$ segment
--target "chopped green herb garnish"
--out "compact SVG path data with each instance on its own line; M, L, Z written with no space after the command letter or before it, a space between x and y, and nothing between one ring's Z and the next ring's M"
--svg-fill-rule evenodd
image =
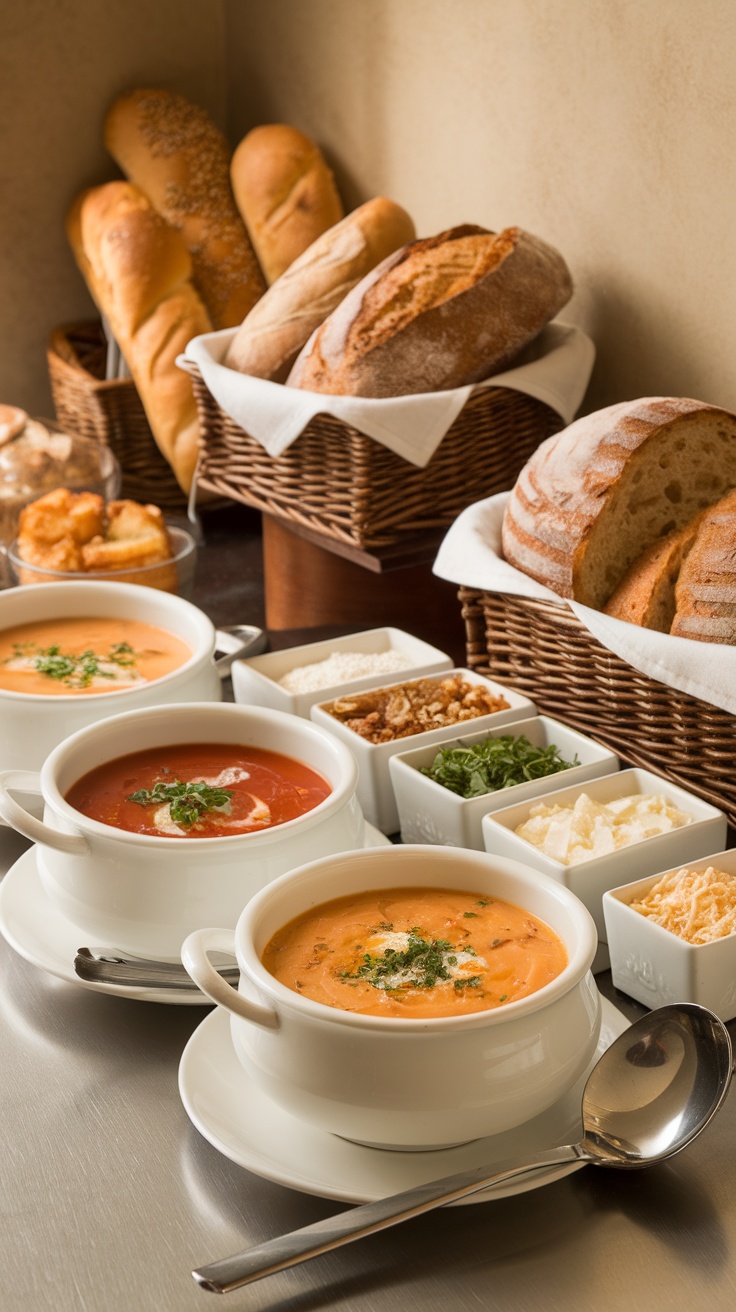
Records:
M475 975L462 979L456 979L454 982L454 988L459 991L467 987L478 987L481 981L481 975Z
M192 826L205 812L226 807L234 791L216 787L200 782L183 782L176 780L166 783L158 781L151 790L140 789L126 799L142 806L169 804L171 819L176 823Z
M113 644L106 654L102 655L89 649L79 654L65 654L57 643L45 648L37 648L31 643L14 644L12 659L23 658L30 661L36 671L71 687L81 688L90 686L94 678L115 679L114 671L103 669L102 664L111 664L125 668L135 667L137 657L134 649L127 643Z
M477 918L477 913L472 911L465 911L463 914L464 918Z
M388 948L381 954L374 955L365 953L356 971L341 971L341 978L351 980L362 980L376 987L390 990L403 987L432 988L440 981L449 981L451 977L448 966L457 964L457 956L451 955L454 951L448 940L430 940L424 937L420 928L415 927L409 932L407 947L403 950Z
M431 765L419 771L463 798L470 798L548 776L580 764L576 755L572 763L562 759L556 746L537 747L524 736L501 735L471 746L461 746L439 749Z

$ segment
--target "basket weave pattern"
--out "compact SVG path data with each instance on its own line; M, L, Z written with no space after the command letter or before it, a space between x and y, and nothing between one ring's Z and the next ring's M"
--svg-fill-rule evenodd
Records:
M563 426L555 411L535 399L505 388L486 388L473 393L424 470L415 467L376 441L330 415L315 415L295 442L280 457L270 457L259 443L221 410L196 370L191 370L194 392L198 403L203 444L199 474L206 487L280 518L363 550L392 546L423 530L447 528L469 503L511 487L525 462L542 440Z
M652 770L725 811L731 825L736 825L736 780L733 769L736 752L736 717L642 674L599 643L564 604L461 588L459 594L465 628L468 667L493 679L511 684L534 701L540 711L584 732L636 766Z
M154 502L163 509L172 511L186 509L187 500L172 471L156 444L135 385L131 379L105 380L106 343L101 323L85 321L59 327L52 333L47 351L48 371L57 420L62 428L109 446L119 461L122 473L121 496L142 502Z

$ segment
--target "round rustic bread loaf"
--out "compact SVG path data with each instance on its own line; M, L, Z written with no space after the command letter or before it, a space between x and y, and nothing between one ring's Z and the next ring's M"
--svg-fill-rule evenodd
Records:
M686 398L645 398L618 404L585 416L542 444L522 469L505 511L502 540L506 560L561 595L602 609L630 566L653 541L683 526L697 513L736 486L736 416L720 408Z
M703 641L736 644L736 491L728 494L708 510L702 518L694 543L681 569L675 590L676 611L670 632L676 635Z
M382 262L351 291L305 345L288 378L286 384L321 393L378 398L445 390L481 381L509 363L565 305L572 293L572 280L562 255L538 238L515 227L496 235L477 225L462 225L411 243Z

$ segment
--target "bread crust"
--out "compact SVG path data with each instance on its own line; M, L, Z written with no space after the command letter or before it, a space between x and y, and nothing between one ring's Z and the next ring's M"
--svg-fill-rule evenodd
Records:
M214 328L237 327L265 290L265 282L233 196L230 181L230 149L225 137L206 112L176 93L160 89L135 89L118 97L109 110L104 123L104 144L127 178L144 192L156 211L181 233L192 261L192 280L206 307Z
M632 565L604 607L605 613L613 617L661 632L669 633L676 611L675 588L682 565L693 545L705 512L695 515L682 530L676 530L651 544Z
M225 365L251 375L280 382L285 380L299 352L311 335L361 279L392 252L414 239L415 231L411 218L401 206L384 197L377 197L365 203L321 235L300 255L268 290L246 318L230 345L224 361Z
M251 130L238 145L232 157L230 173L235 200L268 284L272 284L320 235L343 218L344 210L332 173L317 146L307 135L295 127L284 124L263 124Z
M683 527L693 515L736 485L736 415L689 398L656 397L620 403L583 417L540 445L520 474L505 511L502 535L503 553L510 563L560 594L601 609L641 551L662 535Z
M675 589L676 611L670 632L675 635L713 643L736 644L736 491L732 491L714 505L704 514L696 539L684 563Z
M429 238L420 239L389 258L359 283L305 346L287 381L289 385L331 394L385 397L444 390L480 381L510 363L572 296L572 281L563 257L541 240L515 227L496 235L477 225L460 225Z
M191 279L192 262L181 234L157 213L141 190L127 182L113 182L84 192L79 207L79 227L84 258L80 266L84 274L87 263L92 271L90 288L100 308L107 317L135 383L158 447L171 465L183 490L189 491L199 450L199 422L190 377L176 366L176 359L193 336L212 330L210 320Z

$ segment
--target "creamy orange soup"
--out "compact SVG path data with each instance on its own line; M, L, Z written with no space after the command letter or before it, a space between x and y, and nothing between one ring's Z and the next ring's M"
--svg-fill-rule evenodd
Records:
M0 632L0 689L26 694L79 695L125 690L162 677L184 664L191 657L191 648L182 639L166 630L132 619L73 617L24 624Z
M388 889L343 897L324 903L289 922L269 940L262 957L263 966L284 985L317 1002L354 1013L391 1017L422 1018L456 1015L496 1008L532 994L560 974L567 964L567 952L560 938L548 925L518 906L478 893L428 887Z

